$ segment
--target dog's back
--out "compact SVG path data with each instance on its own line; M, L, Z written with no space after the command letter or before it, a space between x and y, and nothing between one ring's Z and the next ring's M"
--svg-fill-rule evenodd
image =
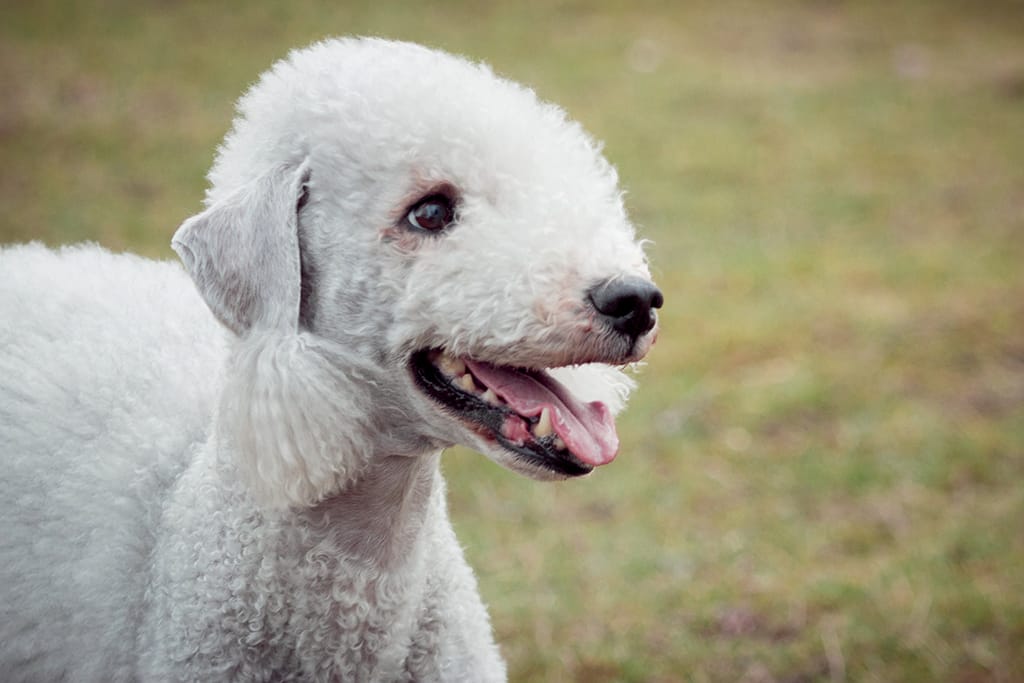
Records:
M132 648L105 645L133 638L147 578L149 553L160 520L162 496L184 465L193 444L202 440L214 402L212 377L221 369L224 336L178 265L115 255L91 246L50 252L37 244L0 250L0 466L0 614L0 664L5 680L59 680L72 666L77 680L116 680L127 676L134 663L108 661L103 652L131 652Z

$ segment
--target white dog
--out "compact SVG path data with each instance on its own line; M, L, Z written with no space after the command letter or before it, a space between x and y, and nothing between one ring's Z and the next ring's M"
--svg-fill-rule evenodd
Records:
M612 419L632 385L618 368L643 357L653 342L660 301L621 201L616 176L593 140L556 108L477 64L410 44L353 38L320 43L278 62L246 95L211 172L205 210L184 223L172 242L185 267L110 254L95 247L63 248L58 254L35 245L5 249L0 256L0 667L4 681L286 681L502 680L506 674L472 576L447 518L438 453L454 443L466 444L511 469L541 480L577 476L609 462L619 448Z

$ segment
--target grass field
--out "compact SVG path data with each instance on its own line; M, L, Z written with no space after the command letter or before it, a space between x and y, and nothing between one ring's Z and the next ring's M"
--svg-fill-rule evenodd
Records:
M0 32L0 241L84 239L167 258L170 234L200 206L205 173L240 91L287 49L331 34L370 33L415 40L482 58L561 104L601 139L620 172L666 297L661 338L640 378L641 388L619 426L624 446L617 463L580 482L538 486L463 450L446 457L452 511L516 681L1024 681L1024 2L545 2L491 3L338 2L196 3L158 1L65 3L37 0L4 8Z

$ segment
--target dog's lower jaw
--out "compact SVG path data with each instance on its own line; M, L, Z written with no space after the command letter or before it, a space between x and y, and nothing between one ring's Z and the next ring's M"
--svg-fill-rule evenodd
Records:
M276 671L309 679L349 680L355 674L371 680L435 680L452 667L468 672L468 680L504 680L504 665L492 638L488 617L478 597L466 606L466 582L473 586L473 577L448 523L438 452L420 457L380 456L346 489L310 507L265 508L241 486L229 455L208 442L171 490L163 512L165 531L153 553L151 584L162 588L148 594L141 632L141 680L220 680L224 671ZM457 621L443 609L456 598L462 606ZM183 631L169 626L183 621L191 626ZM444 651L445 661L430 658Z

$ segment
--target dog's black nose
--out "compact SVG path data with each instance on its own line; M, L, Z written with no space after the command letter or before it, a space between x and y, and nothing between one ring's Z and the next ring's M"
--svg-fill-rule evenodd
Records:
M589 299L594 307L608 322L615 330L635 338L651 330L656 325L656 316L653 310L661 307L664 301L662 293L653 283L642 278L632 277L614 278L594 286L588 293Z

